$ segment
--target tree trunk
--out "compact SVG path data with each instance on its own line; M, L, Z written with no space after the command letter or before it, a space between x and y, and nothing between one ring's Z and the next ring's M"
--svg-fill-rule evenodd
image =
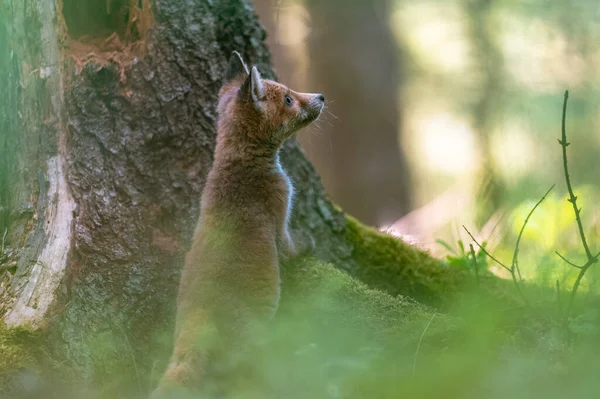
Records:
M501 50L493 38L494 24L490 16L494 4L493 0L478 0L465 3L469 23L470 37L474 50L476 60L479 64L478 72L482 83L479 94L472 107L473 125L476 132L483 161L478 174L478 183L476 219L480 225L484 225L501 206L506 191L493 160L493 150L491 140L496 121L496 115L500 115L503 106L504 84L506 80L503 70L503 56Z
M325 186L335 202L346 211L364 223L375 226L389 226L410 210L410 180L408 166L400 145L401 119L399 102L400 78L403 71L398 47L393 37L389 18L391 5L388 0L365 1L361 0L310 0L306 2L312 19L312 27L308 39L310 62L308 77L311 86L316 86L325 94L330 115L325 115L330 123L322 123L317 136L306 137L302 140L311 160L321 174Z
M217 95L229 55L236 49L269 77L273 77L268 50L263 43L265 34L246 0L134 0L88 0L85 4L74 1L9 0L0 3L0 86L5 89L0 101L0 232L3 236L0 263L0 316L9 326L26 325L35 329L48 329L57 342L51 350L65 354L83 379L101 379L112 359L130 353L123 367L154 371L154 349L169 341L180 268L198 215L200 194L211 163L214 146ZM454 286L456 274L413 248L364 229L347 218L327 200L317 174L294 139L283 148L282 161L295 183L297 193L292 226L295 236L310 236L318 243L315 256L388 291L438 300ZM100 359L94 348L111 343ZM392 253L404 253L404 257L395 258Z

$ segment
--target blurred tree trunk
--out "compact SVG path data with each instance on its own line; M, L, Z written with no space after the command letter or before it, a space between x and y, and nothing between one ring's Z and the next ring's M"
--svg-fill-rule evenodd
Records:
M298 83L294 76L298 69L289 55L290 49L281 44L281 33L278 26L280 22L282 8L287 6L292 0L254 0L253 2L256 12L259 17L261 23L265 30L267 35L265 41L268 46L272 56L272 61L274 69L279 79L287 84L292 85ZM306 89L298 87L298 91Z
M307 0L306 5L312 18L311 29L308 39L310 65L308 77L310 87L314 87L325 94L329 111L316 134L301 139L311 160L322 176L323 183L334 202L363 222L372 225L390 225L410 210L410 184L407 164L399 144L400 126L399 85L402 68L400 53L391 31L389 18L391 6L387 0L364 1L356 0L331 0L325 1Z
M477 133L483 160L479 176L477 222L481 225L485 224L500 207L504 196L504 186L501 178L496 171L493 159L493 150L491 140L496 115L501 115L502 98L504 85L503 58L502 53L495 41L493 36L494 26L490 15L494 0L466 0L466 10L470 24L470 36L473 46L481 82L479 89L479 96L472 107L472 112L475 132Z
M112 12L121 12L124 17L100 27L85 23L86 18L97 19L97 3L59 2L10 0L0 3L0 86L5 91L0 100L0 233L3 237L0 258L0 319L11 325L26 325L35 329L48 329L58 352L67 354L68 360L78 367L80 377L87 380L118 371L103 368L124 357L125 366L151 375L156 348L169 341L180 268L198 215L200 193L211 163L215 142L215 103L230 52L237 49L268 77L273 77L263 32L246 0L174 0L112 1ZM398 242L395 250L407 252L405 257L393 258L391 248L375 246L385 238L364 234L327 200L319 178L293 139L283 149L282 160L298 188L292 225L295 236L312 236L318 244L315 256L390 292L419 295L424 285L405 276L428 278L426 271L404 274L399 271L404 266L434 271L434 282L456 274L415 249ZM342 74L356 84L373 90L343 106L353 111L365 103L379 104L362 117L373 120L373 127L396 132L395 97L386 95L387 84L371 82L367 76L396 73L380 67L359 71L359 64ZM383 173L398 166L386 150L396 153L395 140L393 150L368 145L369 175L376 180L375 166L383 163ZM360 124L361 137L348 137L346 149L365 146L371 129L351 117L346 121ZM68 37L71 23L79 23L81 37ZM390 287L389 272L402 279L404 284ZM375 84L379 84L386 102L375 96ZM401 204L397 197L385 194L392 204ZM382 197L384 191L368 193L375 198ZM77 10L77 17L62 18ZM110 348L103 351L94 351L98 346ZM354 164L347 167L358 174Z

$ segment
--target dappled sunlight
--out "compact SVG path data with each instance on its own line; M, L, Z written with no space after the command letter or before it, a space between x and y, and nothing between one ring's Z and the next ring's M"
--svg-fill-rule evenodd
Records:
M500 32L499 36L505 56L506 68L516 83L529 89L544 92L560 90L566 87L574 87L580 85L584 81L587 66L585 61L560 30L539 19L524 19L517 15L508 11L499 15Z
M414 56L419 58L419 63L429 70L438 71L442 73L459 73L464 71L469 61L468 54L469 50L465 38L465 27L461 20L465 18L457 3L422 2L415 1L411 2L401 2L394 11L391 18L393 29L397 37L401 38L402 43L409 47Z
M290 76L290 83L297 87L305 87L306 83L306 76L310 63L306 41L311 29L311 19L310 15L304 6L299 2L292 2L287 1L280 2L280 6L275 10L275 26L277 33L274 37L281 47L281 51L285 51L286 55L295 66L294 71L286 71Z
M399 234L416 231L430 245L433 236L447 239L458 234L448 235L450 219L459 224L473 222L479 203L477 184L484 166L490 168L497 183L504 187L504 200L509 208L523 202L536 201L535 193L562 179L562 167L555 139L560 129L560 92L567 87L580 87L588 93L593 86L585 87L597 74L600 51L590 37L600 26L593 16L587 29L567 29L551 13L535 14L535 7L545 7L540 1L519 8L508 2L482 3L472 8L459 4L434 1L398 2L391 19L399 46L408 52L411 62L411 77L402 87L403 109L403 144L407 151L414 179L412 188L415 210L405 217ZM573 140L581 140L577 151L585 151L589 133L579 130L590 125L598 108L590 103L585 110L573 111L569 117ZM465 209L447 206L430 209L453 184L460 181L463 186L463 195L474 196L461 202L471 204ZM470 37L477 23L486 26L484 43L496 44L499 57L475 51L476 38ZM486 83L485 77L494 67L500 71L494 81ZM487 109L486 120L478 125L477 112ZM583 16L584 5L572 15ZM597 147L600 142L595 131L593 137ZM419 225L406 228L410 222ZM525 183L534 180L535 186Z
M310 15L304 6L299 3L290 3L286 2L285 6L280 7L275 10L277 26L279 30L277 38L283 44L289 46L296 46L301 45L308 35L310 30Z
M451 174L463 173L473 168L476 164L475 150L472 138L472 132L466 123L455 118L452 114L446 113L435 115L429 113L427 117L419 120L415 129L415 135L419 140L419 146L418 150L420 154L424 155L425 166L436 171Z
M494 164L507 181L514 181L520 179L533 172L539 165L541 157L536 154L536 150L540 143L526 131L524 127L514 124L505 123L499 126L497 130L491 137L491 145L493 149L493 154Z

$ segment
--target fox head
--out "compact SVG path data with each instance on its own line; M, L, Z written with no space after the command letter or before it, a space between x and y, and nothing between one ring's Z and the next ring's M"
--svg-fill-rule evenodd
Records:
M266 146L277 148L289 137L295 132L317 119L324 107L324 98L323 94L303 93L296 92L281 84L271 80L263 79L255 65L249 70L238 52L234 51L230 57L228 73L224 84L220 91L218 108L219 118L219 131L244 136L239 138Z

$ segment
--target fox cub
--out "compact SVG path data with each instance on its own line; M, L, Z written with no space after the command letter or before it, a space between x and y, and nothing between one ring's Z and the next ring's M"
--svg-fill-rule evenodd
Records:
M219 93L218 112L218 133L214 161L202 194L200 215L191 249L187 254L179 288L174 350L168 367L153 397L162 397L168 386L200 387L214 357L213 345L216 338L227 351L234 351L242 345L255 326L262 326L271 319L277 310L280 293L280 260L296 252L288 229L293 191L291 182L279 163L279 148L292 134L318 118L324 107L324 96L320 94L298 93L274 81L263 79L255 66L249 71L238 52L232 52L227 79Z

